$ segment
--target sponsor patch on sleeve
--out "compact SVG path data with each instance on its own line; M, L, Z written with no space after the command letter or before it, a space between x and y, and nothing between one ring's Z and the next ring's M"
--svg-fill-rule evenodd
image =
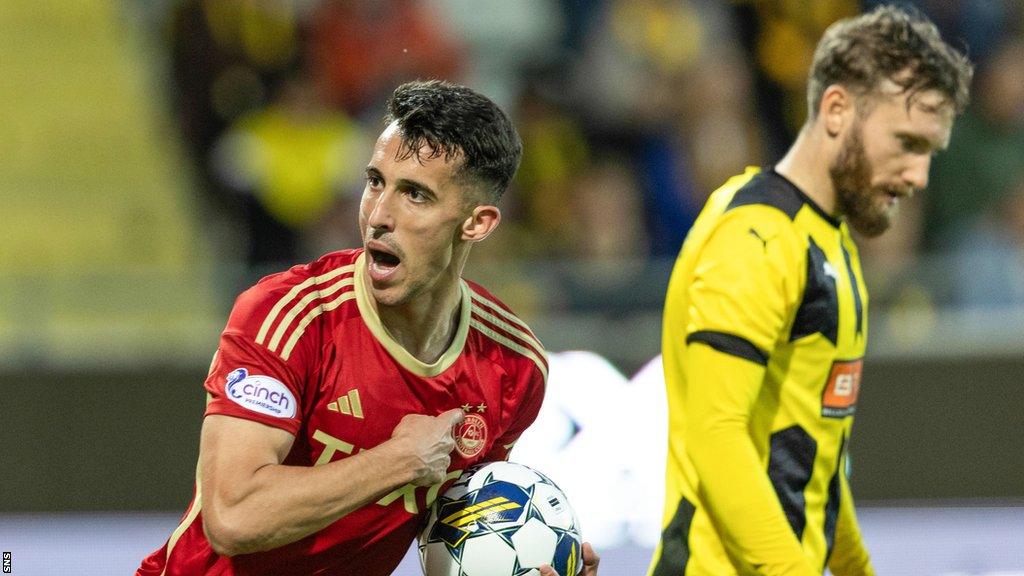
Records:
M258 413L280 418L293 418L296 413L296 400L291 391L281 382L271 377L262 375L249 375L248 370L244 368L238 368L229 373L226 379L225 393L229 399L245 408Z
M822 416L836 418L840 418L854 414L861 382L862 359L834 362L822 396Z

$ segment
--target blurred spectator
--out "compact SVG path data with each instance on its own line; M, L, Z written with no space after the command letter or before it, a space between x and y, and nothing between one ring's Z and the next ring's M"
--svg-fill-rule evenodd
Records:
M565 111L558 99L554 82L546 85L537 80L522 93L516 112L519 132L523 143L523 159L515 182L516 192L513 200L521 213L513 219L518 258L573 257L577 224L574 214L574 196L579 192L576 183L590 159L590 150L579 122Z
M760 127L754 115L754 109L750 97L753 87L752 73L738 50L730 43L709 45L682 84L679 97L683 103L676 130L686 138L686 154L690 159L696 193L694 200L699 209L712 191L736 173L737 166L763 165L767 160L764 154Z
M525 70L549 67L563 59L559 46L564 37L563 23L556 0L427 0L428 4L450 25L452 34L460 40L461 54L465 61L463 80L467 84L480 90L501 106L512 107L517 101ZM586 0L593 4L599 4L601 0Z
M215 161L222 183L232 190L242 193L248 242L248 262L251 266L288 265L311 255L305 233L337 208L351 214L351 223L355 222L358 199L360 168L365 159L355 156L366 147L360 129L344 113L325 107L312 81L297 75L285 83L278 99L273 105L243 117L226 133L216 148ZM331 249L358 245L357 237L339 240Z
M611 0L588 37L580 67L576 71L576 94L591 125L594 146L629 156L637 171L651 256L673 258L712 187L722 166L715 156L721 151L721 161L734 160L737 152L745 158L738 164L755 163L760 155L754 154L756 135L747 104L740 93L748 83L748 74L741 59L729 55L728 48L734 35L729 15L718 2L702 1L644 0L637 2Z
M929 190L926 196L925 245L930 250L954 248L963 237L965 228L972 226L981 215L993 211L1024 177L1024 38L1015 38L997 48L990 61L980 64L973 92L973 103L954 130L948 152L939 155L935 161Z
M593 261L612 261L644 259L648 252L647 239L642 222L642 208L633 168L625 159L615 156L599 158L588 166L575 180L575 186L571 193L571 210L576 216L572 228L575 232L573 241L575 257Z
M1011 192L1000 199L984 217L976 221L968 230L954 252L954 296L956 305L973 307L1001 307L1024 306L1024 175Z
M463 52L427 4L414 0L323 0L312 16L309 43L310 62L312 74L319 84L329 104L344 110L351 116L360 117L368 111L366 107L384 102L395 86L405 81L421 78L456 80L463 65Z
M242 115L265 104L269 93L274 90L280 76L294 64L299 54L299 4L290 0L270 0L259 2L244 0L184 0L174 4L168 25L168 39L171 57L172 96L186 145L205 190L210 192L217 208L233 210L232 199L220 193L209 167L210 151L224 130Z
M858 0L792 0L783 2L774 0L734 0L734 15L738 28L740 43L748 56L748 61L754 64L754 91L749 95L757 108L757 114L764 126L768 157L780 158L795 138L797 132L804 122L807 112L806 87L806 71L810 65L817 40L828 26L837 20L860 13Z

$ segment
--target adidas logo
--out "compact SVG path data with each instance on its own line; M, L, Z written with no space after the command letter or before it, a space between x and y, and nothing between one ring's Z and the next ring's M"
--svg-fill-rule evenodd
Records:
M364 418L359 396L358 389L352 389L345 395L338 398L327 405L328 410L346 415L350 415L360 419Z

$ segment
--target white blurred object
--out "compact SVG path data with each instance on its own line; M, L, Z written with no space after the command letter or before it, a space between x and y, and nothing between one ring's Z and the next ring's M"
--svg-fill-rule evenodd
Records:
M607 360L595 353L584 350L549 354L549 375L545 401L536 421L522 436L512 452L511 460L536 468L552 478L564 491L578 514L584 539L600 549L620 546L632 542L653 547L659 538L664 486L664 466L666 443L666 412L659 356L647 364L632 383Z
M660 354L643 366L629 382L630 394L637 415L633 449L627 452L627 482L631 501L625 517L628 533L632 542L645 547L654 548L660 539L664 503L665 481L665 467L668 439L666 390Z

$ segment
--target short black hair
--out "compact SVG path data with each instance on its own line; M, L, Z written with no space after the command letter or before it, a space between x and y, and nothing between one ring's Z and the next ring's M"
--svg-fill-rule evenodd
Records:
M901 86L909 95L928 90L937 90L944 94L957 113L961 113L967 104L969 88L973 74L973 66L964 55L943 41L935 25L917 10L884 5L868 13L836 22L827 29L816 48L809 76L808 91L809 118L816 118L825 89L832 84L844 85L859 96L872 94L886 78Z
M522 145L519 135L505 113L490 99L467 87L437 80L407 82L398 87L390 98L385 121L389 124L396 122L403 138L402 157L419 156L425 145L431 150L427 158L444 156L446 161L461 156L462 162L457 174L478 181L491 200L496 202L508 187L518 168L522 155Z

